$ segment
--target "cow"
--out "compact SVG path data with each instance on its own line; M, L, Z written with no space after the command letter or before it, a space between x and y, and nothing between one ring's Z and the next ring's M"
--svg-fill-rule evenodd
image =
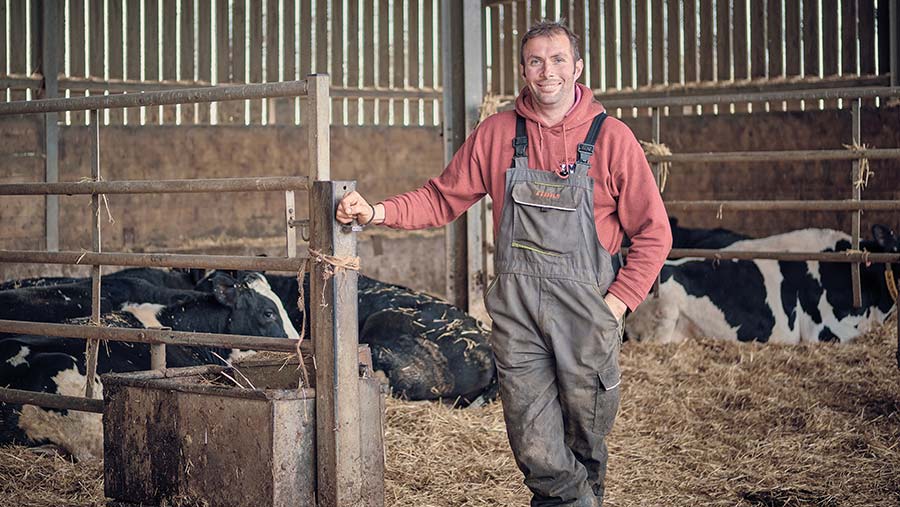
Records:
M204 271L196 269L175 269L167 270L152 268L128 268L103 275L103 281L122 278L134 278L141 279L158 286L176 289L192 289L204 276ZM0 291L31 287L43 287L84 282L91 279L84 277L38 277L34 278L13 280L0 282Z
M673 240L672 248L687 249L719 249L724 248L738 241L749 239L751 237L722 228L709 229L693 228L687 228L679 226L678 219L674 217L670 217L669 219Z
M169 328L180 331L238 334L297 339L299 335L285 315L283 306L271 292L264 276L252 272L237 280L220 273L211 282L213 289L211 293L198 293L192 298L166 306L147 303L125 305L123 310L103 315L104 326L136 328ZM17 336L0 341L0 386L75 396L81 395L87 379L84 358L84 340L36 336ZM0 444L16 443L30 445L50 443L60 446L78 458L100 455L102 441L99 414L90 414L0 403ZM147 370L150 366L149 344L109 342L100 348L97 373ZM222 363L239 355L236 351L215 348L168 346L166 350L168 367L177 367ZM103 388L95 377L95 395L100 398ZM89 319L83 318L73 322L84 323Z
M370 346L375 370L385 375L395 396L411 400L443 400L459 407L464 407L494 400L497 394L496 371L488 339L489 333L479 321L447 302L402 286L387 283L359 274L358 279L358 319L359 341ZM268 275L273 290L283 301L291 319L298 328L304 325L304 314L297 305L299 285L296 277ZM308 316L310 300L309 279L307 274L304 279L305 332L308 337L310 320Z
M900 267L896 264L887 272L884 264L862 265L861 271L862 306L854 309L852 298L850 265L846 263L831 263L766 260L708 260L685 258L666 262L662 270L659 298L649 298L626 319L625 328L629 338L665 342L697 337L794 344L802 342L848 342L884 320L895 304L888 285L896 283ZM843 232L825 229L805 229L760 239L746 239L731 243L724 250L841 252L851 249L850 237ZM892 230L882 225L872 227L873 239L861 242L861 248L866 251L896 253L900 250L900 243Z

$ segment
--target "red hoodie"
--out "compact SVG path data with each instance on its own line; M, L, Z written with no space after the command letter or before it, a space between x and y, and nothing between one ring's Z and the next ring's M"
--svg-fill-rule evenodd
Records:
M594 179L594 214L599 241L610 252L617 252L626 233L632 241L626 264L608 290L633 310L644 300L671 248L672 238L666 211L642 149L629 128L618 119L610 117L603 124L591 159L589 175ZM440 176L432 178L421 188L383 200L385 212L384 226L401 229L417 229L442 226L455 219L486 194L493 198L493 217L495 236L500 222L505 194L505 170L511 166L514 154L512 141L515 136L515 112L508 111L493 115L478 125ZM580 98L561 122L552 126L541 123L534 111L530 91L524 87L516 102L515 110L527 120L529 167L557 172L561 165L575 163L577 144L584 140L594 117L605 110L587 87L578 84Z

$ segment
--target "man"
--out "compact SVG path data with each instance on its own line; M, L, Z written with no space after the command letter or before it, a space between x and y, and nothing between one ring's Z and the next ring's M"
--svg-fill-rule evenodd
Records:
M607 116L588 88L575 82L584 70L575 35L562 23L544 21L530 28L522 39L520 67L525 84L512 111L495 114L478 126L441 175L415 190L372 205L354 191L343 198L335 214L338 221L383 224L393 228L413 229L442 226L455 219L485 194L491 194L496 241L495 266L498 277L487 291L486 304L493 320L492 345L496 359L507 431L515 458L533 495L531 506L593 506L602 504L607 457L604 438L611 429L618 408L620 377L618 359L625 307L634 309L646 296L671 247L671 233L665 209L642 150L628 126ZM614 274L609 253L617 251L626 233L632 241L627 264Z

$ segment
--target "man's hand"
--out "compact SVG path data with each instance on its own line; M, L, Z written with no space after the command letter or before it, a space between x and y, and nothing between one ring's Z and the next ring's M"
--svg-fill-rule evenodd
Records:
M356 191L352 191L342 198L337 208L336 215L336 219L341 223L347 224L356 219L359 224L364 224L373 223L373 215L374 209L372 205L367 201ZM383 211L382 213L381 221L383 221ZM380 223L380 221L374 221L374 223Z
M621 321L627 309L627 305L614 295L611 293L607 293L604 300L618 321L622 322Z

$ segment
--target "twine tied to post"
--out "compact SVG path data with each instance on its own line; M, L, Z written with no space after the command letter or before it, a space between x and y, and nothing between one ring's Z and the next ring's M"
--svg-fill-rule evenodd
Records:
M639 141L643 148L645 156L671 156L672 154L671 150L664 144L640 140ZM660 193L664 192L668 175L671 167L671 162L658 162L659 168L659 185Z
M844 251L848 257L855 254L861 254L862 258L860 262L864 263L867 267L871 266L871 261L869 260L869 256L870 252L867 250L851 249L847 249L849 250Z
M305 384L310 386L308 373L306 369L301 350L301 344L305 336L305 331L307 323L307 316L304 304L305 294L304 283L304 274L313 272L313 263L325 263L322 276L323 286L323 291L321 295L321 306L325 306L324 282L332 278L337 274L349 270L360 271L360 257L338 257L324 254L311 248L307 251L309 255L307 261L297 273L298 289L298 295L297 306L303 317L300 333L296 349Z
M103 204L108 216L108 222L114 225L115 221L111 213L109 204L108 199L106 194L99 194ZM96 180L92 178L87 177L83 177L79 179L79 183L92 182L96 181L97 182L104 181L102 177L98 177ZM98 207L97 214L98 219L100 215L100 207Z
M869 159L864 156L860 156L859 161L859 175L857 179L853 181L853 184L856 189L863 189L867 187L870 177L874 175L874 173L870 168ZM855 153L862 153L869 149L869 145L854 143L852 144L844 144L843 146L847 149Z

